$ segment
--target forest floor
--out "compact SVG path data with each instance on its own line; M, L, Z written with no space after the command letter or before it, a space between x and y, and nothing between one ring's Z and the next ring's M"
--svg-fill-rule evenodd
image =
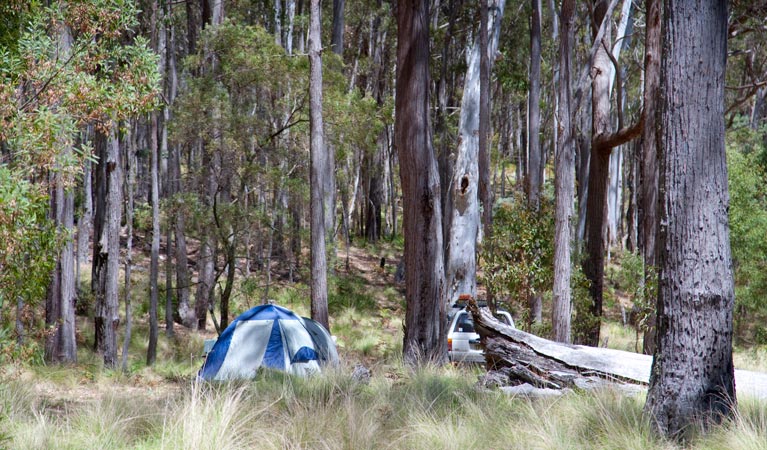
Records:
M150 368L144 363L147 343L146 255L137 255L133 297L134 325L126 371L107 370L92 349L92 319L78 315L78 364L70 366L47 366L41 363L7 364L0 369L0 448L499 448L678 448L673 444L653 438L642 418L642 394L628 397L610 392L573 395L562 401L507 398L499 393L477 390L476 380L483 370L475 366L449 366L413 372L405 369L401 363L404 286L394 281L400 250L391 244L349 248L339 248L330 285L331 326L342 360L341 369L312 381L293 380L269 374L249 384L203 390L193 381L202 361L203 339L216 337L211 323L205 333L174 326L175 336L168 339L161 320L157 362ZM767 433L767 422L762 404L746 399L737 427L727 428L693 448L741 448L728 442L734 437L763 443ZM636 332L616 320L630 305L625 295L617 292L602 330L609 347L632 351L636 345ZM301 314L308 315L308 287L302 283L292 285L277 275L269 297ZM767 371L767 349L736 353L736 367ZM358 363L370 368L372 376L369 386L359 387L349 376ZM233 311L242 311L259 300L236 296ZM498 427L498 417L508 418L504 427ZM296 276L308 278L304 271Z

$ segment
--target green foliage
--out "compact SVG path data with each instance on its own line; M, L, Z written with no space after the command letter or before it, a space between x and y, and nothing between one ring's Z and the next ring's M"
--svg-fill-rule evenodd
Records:
M539 211L529 208L522 193L514 192L512 196L498 202L494 216L492 238L483 244L481 255L484 275L481 280L498 299L505 299L523 311L529 298L535 295L542 295L544 291L550 288L553 276L553 241L554 227L553 202L550 196L543 196Z
M150 51L146 39L137 36L130 45L123 40L127 31L136 26L137 11L133 0L93 0L88 2L53 2L48 8L34 8L25 16L29 19L14 46L0 46L0 115L2 119L0 138L7 142L13 156L14 164L24 170L42 171L55 167L59 170L76 172L79 165L77 159L60 150L71 145L77 127L92 123L106 128L110 120L120 120L154 108L157 97L160 75L157 69L157 55Z
M594 327L599 326L600 318L595 316L591 312L593 302L590 292L590 282L583 273L580 263L581 259L578 252L572 255L573 266L571 270L571 299L575 315L572 321L572 336L573 342L578 343L587 342L589 334Z
M0 165L0 249L0 329L0 345L7 350L13 338L9 330L15 317L10 314L19 298L28 306L38 306L44 303L45 294L56 259L55 255L67 234L63 233L59 235L54 225L47 217L48 202L46 196L36 187L19 176L4 165ZM31 311L21 317L31 321Z
M343 309L354 308L360 312L370 313L374 311L377 307L375 299L363 278L350 275L342 276L329 276L328 291L328 309L331 314L340 313Z
M745 126L736 126L728 134L728 147L727 154L730 203L729 213L731 236L731 246L735 280L736 302L736 329L739 338L760 343L767 343L767 327L760 325L763 321L753 319L767 317L767 304L763 301L767 294L767 214L767 177L765 173L764 159L766 152L764 145L765 132L756 132Z
M655 301L657 294L657 268L645 266L642 256L638 253L625 252L614 255L614 264L608 266L606 276L610 284L610 289L617 291L626 296L628 300L634 307L631 313L635 315L633 322L639 331L646 331L648 324L647 319L655 312L656 306Z

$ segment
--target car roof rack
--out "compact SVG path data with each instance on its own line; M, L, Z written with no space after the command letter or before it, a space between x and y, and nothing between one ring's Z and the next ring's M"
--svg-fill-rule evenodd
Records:
M471 295L465 294L460 295L458 300L453 303L452 308L456 308L461 309L467 306L469 300L472 298ZM477 306L484 308L488 306L486 300L482 299L476 299Z

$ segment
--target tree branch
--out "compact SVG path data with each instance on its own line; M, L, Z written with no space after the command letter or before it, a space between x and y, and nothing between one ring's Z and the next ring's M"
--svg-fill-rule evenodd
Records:
M603 134L596 137L594 141L594 147L600 149L604 149L608 151L615 147L619 146L626 143L639 136L643 129L645 121L645 114L643 110L638 121L633 126L620 129L616 133L608 134Z
M620 67L618 61L607 46L606 42L602 39L602 44L615 69L616 79L615 78L616 94L616 104L618 119L618 129L623 129L624 125L622 104L623 90L623 82Z

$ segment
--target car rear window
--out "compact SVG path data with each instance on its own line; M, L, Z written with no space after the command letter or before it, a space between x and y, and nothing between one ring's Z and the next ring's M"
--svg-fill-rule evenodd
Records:
M471 317L468 313L463 312L457 317L456 324L453 331L456 332L463 332L474 333L474 328L473 321Z

